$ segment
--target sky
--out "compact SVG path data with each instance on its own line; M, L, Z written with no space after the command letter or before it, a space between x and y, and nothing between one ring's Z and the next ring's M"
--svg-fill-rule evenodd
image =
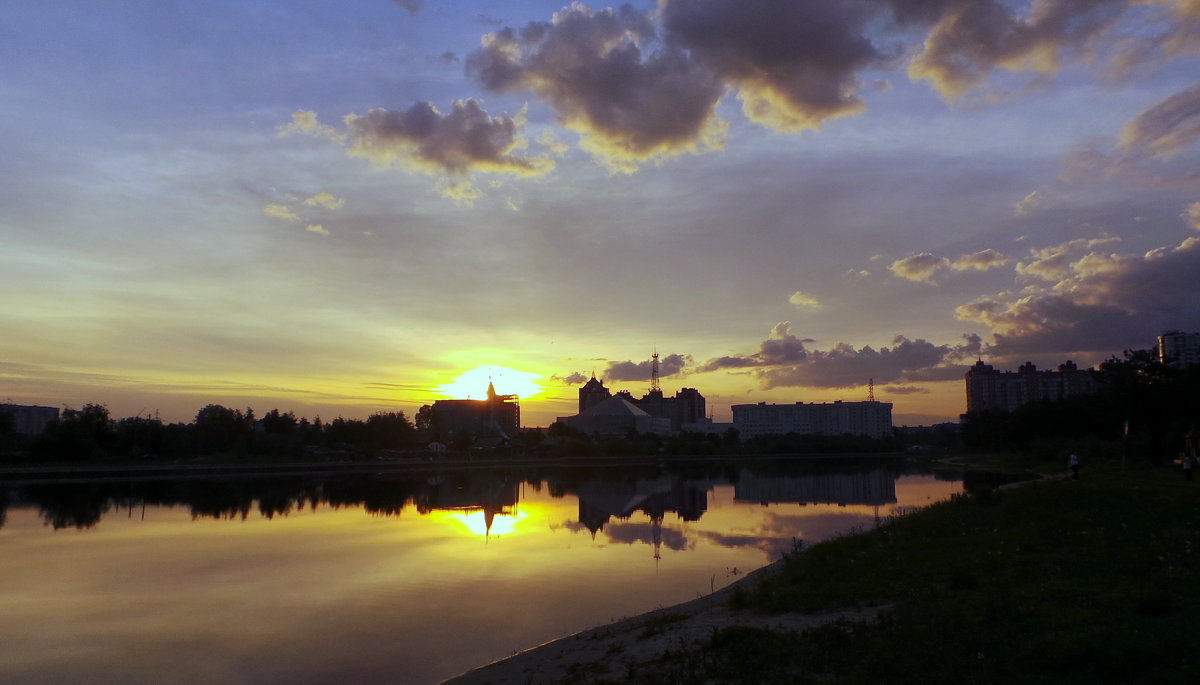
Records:
M525 425L543 425L575 412L578 386L594 373L613 389L648 390L651 354L660 354L662 389L698 388L717 421L728 421L733 403L865 400L872 379L877 400L892 402L897 425L954 420L965 410L964 371L979 358L1004 371L1029 360L1046 369L1070 360L1089 367L1128 349L1147 349L1166 330L1200 331L1200 0L658 0L615 6L526 0L142 1L111 3L63 1L9 4L0 30L0 401L66 407L102 402L114 416L152 415L184 422L209 403L327 419L415 409L444 397L482 396L491 377L499 391L520 393Z

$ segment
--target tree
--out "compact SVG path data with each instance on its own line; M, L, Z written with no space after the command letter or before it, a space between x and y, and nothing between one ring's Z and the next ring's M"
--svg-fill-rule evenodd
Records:
M249 435L249 429L240 411L211 403L199 410L192 425L193 434L197 447L204 453L227 452L244 447Z
M98 458L105 455L114 445L114 431L107 407L99 404L86 404L81 410L65 409L59 419L50 423L43 434L33 445L33 452L36 457L44 459L60 459L69 460Z
M369 446L373 449L401 449L415 444L415 429L403 412L386 413L380 412L369 417L366 422L366 434Z

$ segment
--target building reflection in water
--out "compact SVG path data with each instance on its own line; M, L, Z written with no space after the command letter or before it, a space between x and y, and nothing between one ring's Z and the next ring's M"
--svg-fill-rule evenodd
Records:
M594 467L403 472L274 477L0 484L0 537L3 541L0 644L21 644L11 660L0 659L0 682L81 682L147 685L181 677L197 684L239 682L235 674L254 673L257 682L434 682L481 663L577 630L707 594L788 551L797 536L812 542L869 524L876 505L886 512L943 498L962 488L959 482L904 474L872 461L839 460L836 464L770 462L678 464L620 469Z
M423 516L435 511L483 512L489 531L496 515L511 515L520 502L523 482L540 490L544 484L556 499L572 495L578 499L578 523L594 537L612 521L629 522L636 514L644 514L654 526L655 544L661 544L661 526L669 513L684 522L699 521L709 508L709 496L716 487L732 485L735 501L761 504L812 504L881 506L897 503L896 482L901 473L892 468L880 467L838 471L828 467L803 473L781 473L776 463L767 472L750 467L692 476L662 472L632 479L619 469L591 471L585 478L572 474L568 468L521 472L500 470L356 475L291 476L84 483L73 482L0 486L0 527L7 507L37 507L46 526L85 528L98 524L105 515L148 505L187 507L194 518L245 519L256 511L266 519L307 508L360 506L371 515L398 516L411 507Z

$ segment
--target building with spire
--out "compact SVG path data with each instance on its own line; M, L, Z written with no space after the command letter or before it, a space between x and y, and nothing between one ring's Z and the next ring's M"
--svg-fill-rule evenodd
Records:
M458 436L467 435L477 439L497 439L506 441L517 435L520 429L520 410L518 395L501 395L496 392L493 383L489 382L486 400L455 399L435 401L431 407L433 428L439 439L448 440Z

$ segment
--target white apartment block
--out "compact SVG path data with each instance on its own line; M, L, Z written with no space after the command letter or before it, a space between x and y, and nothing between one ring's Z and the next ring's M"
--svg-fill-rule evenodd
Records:
M732 405L733 425L743 440L761 435L796 433L801 434L834 435L864 435L874 438L890 437L892 430L892 404L885 402L848 402L836 401L832 403L820 403L768 404L764 402L754 404Z

